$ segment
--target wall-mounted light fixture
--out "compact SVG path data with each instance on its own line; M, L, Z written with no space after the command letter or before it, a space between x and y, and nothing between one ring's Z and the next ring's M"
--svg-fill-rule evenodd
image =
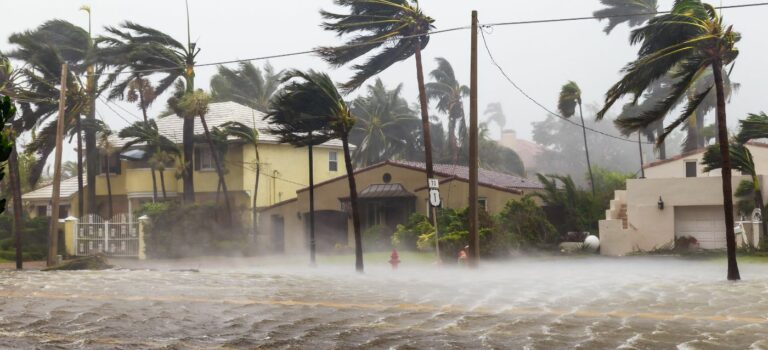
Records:
M659 210L663 210L665 204L661 196L660 195L658 202L657 201L657 206Z

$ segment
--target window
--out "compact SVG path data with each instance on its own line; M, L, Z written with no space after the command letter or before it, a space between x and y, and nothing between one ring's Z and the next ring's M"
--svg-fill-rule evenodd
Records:
M99 164L100 174L106 174L108 168L110 174L120 174L121 168L121 162L117 153L116 153L109 156L109 157L105 154L101 155ZM106 158L109 158L109 163Z
M69 206L67 205L60 205L59 208L59 219L66 219L69 215Z
M697 161L686 161L685 164L686 177L690 178L694 177L697 177Z
M206 171L215 170L215 163L211 152L209 147L203 146L196 148L195 156L195 170L201 170Z
M329 171L334 172L338 171L338 153L334 151L333 152L329 152Z
M487 212L488 211L487 202L487 198L482 197L478 199L478 204L481 209Z
M48 211L48 206L44 205L40 205L42 206L37 206L37 216L40 217L45 217L50 215Z

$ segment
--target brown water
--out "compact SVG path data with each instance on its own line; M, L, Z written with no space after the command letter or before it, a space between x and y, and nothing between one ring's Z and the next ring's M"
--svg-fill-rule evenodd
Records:
M189 348L340 349L669 349L768 349L768 265L742 265L743 283L724 282L725 263L658 259L568 259L515 261L503 264L486 264L478 271L443 268L402 269L394 272L382 265L369 268L365 275L353 274L351 266L319 268L203 268L201 272L143 271L62 272L0 272L0 348L17 349L185 349Z

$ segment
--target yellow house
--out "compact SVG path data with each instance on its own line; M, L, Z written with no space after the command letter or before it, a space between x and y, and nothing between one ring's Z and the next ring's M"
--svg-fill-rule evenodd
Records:
M232 137L228 142L228 150L223 160L225 179L233 206L243 211L245 220L250 220L249 211L252 207L253 196L257 195L257 207L267 207L295 197L298 190L309 185L307 149L279 143L277 136L270 134L263 113L233 102L210 103L206 119L210 130L232 120L259 129L260 180L258 194L253 193L256 179L256 149ZM114 150L108 165L103 149L99 174L96 179L96 211L101 216L106 216L108 195L106 174L109 169L114 215L132 213L144 204L153 201L153 185L150 168L140 145L129 150L121 150L127 140L112 135L109 140ZM217 199L218 178L208 143L195 144L195 156L193 160L195 197L197 202L211 202ZM317 183L346 173L341 142L336 139L314 147L314 176ZM181 146L183 120L173 114L156 120L160 133ZM176 176L177 165L169 164L164 172L163 178L166 196L170 198L181 198L184 182ZM62 180L62 205L68 205L68 214L77 217L81 216L77 209L78 196L76 179ZM43 213L41 207L50 203L51 185L24 195L25 200L36 213ZM200 120L195 118L195 135L203 135L203 129ZM160 174L156 172L158 197L162 199Z
M412 213L426 214L428 210L428 189L424 162L388 161L355 171L361 218L361 230L376 226L383 226L394 232L396 225L406 223ZM273 252L300 253L308 248L309 197L308 188L301 188L295 198L261 209L260 222L261 244ZM349 189L346 175L315 184L315 232L318 252L330 251L336 246L351 246L354 242L351 216L349 210ZM543 186L538 182L512 175L483 169L479 170L479 203L482 208L493 214L500 212L508 201L520 198L527 194L541 190ZM463 209L468 206L468 168L464 166L435 164L433 170L438 181L443 208Z

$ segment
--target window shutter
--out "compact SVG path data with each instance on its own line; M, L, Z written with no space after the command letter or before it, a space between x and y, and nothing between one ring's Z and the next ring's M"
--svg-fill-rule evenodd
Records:
M201 158L200 149L197 147L195 147L194 150L194 170L195 170L199 171L201 168Z

